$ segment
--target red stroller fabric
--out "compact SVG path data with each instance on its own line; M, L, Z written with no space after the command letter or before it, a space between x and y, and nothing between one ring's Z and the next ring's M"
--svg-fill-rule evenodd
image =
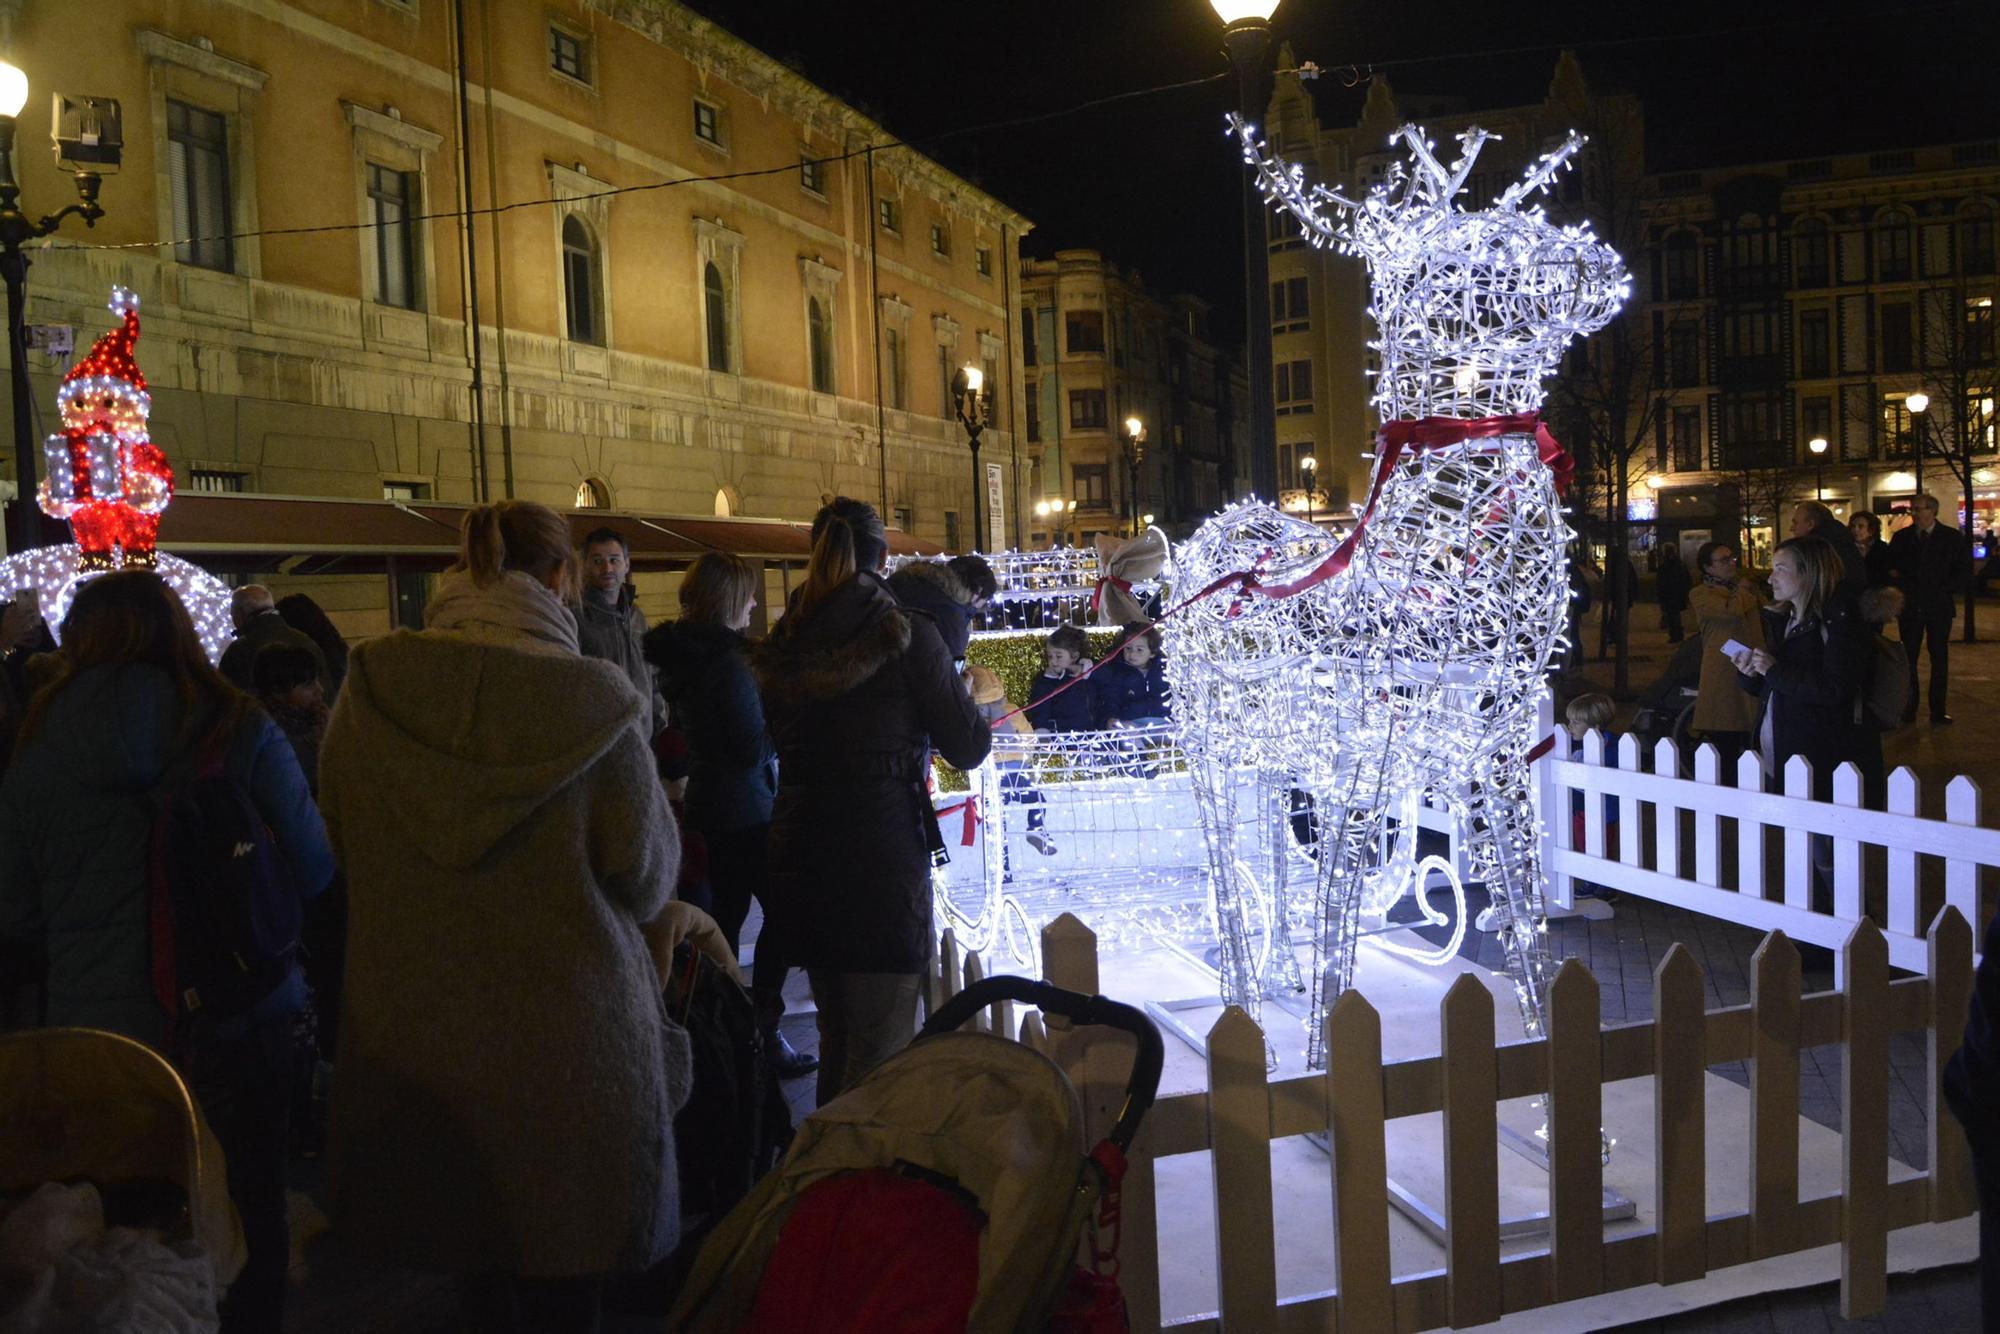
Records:
M755 1307L740 1334L924 1334L964 1332L978 1288L980 1237L986 1221L969 1205L942 1188L889 1169L871 1169L827 1179L809 1188L795 1204L764 1270Z

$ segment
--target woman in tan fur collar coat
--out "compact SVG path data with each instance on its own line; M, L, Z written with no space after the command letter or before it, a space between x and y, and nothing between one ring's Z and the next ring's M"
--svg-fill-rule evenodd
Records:
M676 877L679 840L644 737L647 706L618 667L578 655L575 617L556 592L575 576L565 521L540 505L506 501L468 514L460 568L445 576L421 632L400 631L358 647L323 747L321 803L352 894L345 1004L329 1131L329 1186L334 1224L344 1243L400 1265L458 1273L471 1293L512 1295L526 1329L594 1328L598 1276L644 1268L672 1250L679 1234L672 1117L687 1095L689 1039L666 1015L642 926L661 912Z

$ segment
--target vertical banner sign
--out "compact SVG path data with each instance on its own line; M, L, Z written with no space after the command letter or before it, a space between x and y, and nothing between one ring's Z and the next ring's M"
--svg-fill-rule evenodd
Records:
M986 466L986 509L988 521L985 550L990 553L1006 551L1007 513L1004 492L1004 473L1002 464L988 462Z

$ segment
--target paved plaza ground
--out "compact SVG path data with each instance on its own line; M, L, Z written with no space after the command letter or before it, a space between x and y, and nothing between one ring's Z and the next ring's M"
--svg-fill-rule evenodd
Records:
M1673 943L1685 944L1705 971L1712 1006L1747 1002L1749 958L1760 938L1756 932L1626 895L1608 919L1570 918L1551 925L1556 948L1586 960L1602 987L1603 1018L1608 1024L1641 1020L1651 1015L1653 969ZM1888 1308L1880 1318L1851 1322L1840 1320L1837 1288L1829 1286L1765 1295L1626 1329L1678 1334L1801 1334L1848 1330L1913 1331L1935 1334L1978 1327L1977 1283L1970 1266L1891 1277ZM450 1283L435 1278L359 1264L341 1257L331 1234L309 1240L295 1275L295 1301L287 1329L294 1334L445 1334L458 1328ZM2000 643L1952 644L1952 727L1934 728L1922 722L1890 736L1885 747L1889 765L1908 764L1922 781L1926 814L1942 815L1943 784L1960 773L2000 793ZM1927 1166L1923 1051L1905 1034L1892 1042L1890 1149L1897 1158L1918 1168ZM1840 1048L1821 1048L1802 1059L1801 1114L1837 1129ZM1660 674L1670 653L1653 607L1635 610L1630 682L1639 690ZM787 991L794 1008L784 1027L795 1046L816 1049L809 999L796 978ZM619 1314L606 1323L607 1334L663 1330L659 1318ZM1807 954L1807 989L1831 987L1830 956ZM317 1165L299 1163L301 1217L309 1219ZM794 1112L802 1116L811 1108L811 1078L787 1086ZM1491 936L1468 942L1478 962L1496 968L1500 961ZM1582 673L1604 689L1611 685L1611 665L1591 661ZM1982 606L1990 633L2000 642L2000 601ZM1717 1074L1747 1083L1747 1071L1716 1066ZM1630 703L1621 706L1618 727L1630 719ZM1552 1317L1548 1328L1568 1328Z

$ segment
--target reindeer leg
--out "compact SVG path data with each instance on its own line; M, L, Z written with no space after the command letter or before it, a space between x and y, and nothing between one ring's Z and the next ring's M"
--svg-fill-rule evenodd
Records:
M1209 859L1210 881L1215 898L1220 994L1223 1004L1241 1006L1254 1019L1261 1020L1261 994L1253 983L1251 950L1237 862L1236 793L1231 770L1205 751L1192 758L1193 786L1202 820Z

